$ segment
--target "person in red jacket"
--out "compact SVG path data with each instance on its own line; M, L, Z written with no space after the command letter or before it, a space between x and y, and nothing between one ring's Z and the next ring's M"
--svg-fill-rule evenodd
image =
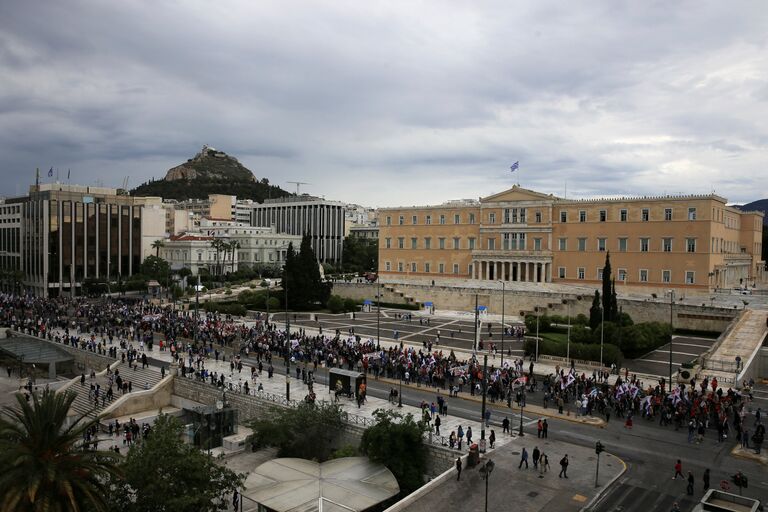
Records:
M683 474L682 473L682 466L681 461L679 458L674 466L675 472L675 474L672 479L675 481L678 475L682 478L685 478Z

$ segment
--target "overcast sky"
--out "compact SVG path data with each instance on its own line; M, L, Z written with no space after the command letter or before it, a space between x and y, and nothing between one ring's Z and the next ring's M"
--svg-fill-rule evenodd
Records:
M370 206L426 204L489 195L519 182L524 187L568 197L715 192L737 203L768 197L768 9L764 2L680 1L583 2L307 1L23 1L3 0L0 11L0 195L25 194L38 166L46 181L49 167L58 168L62 179L71 168L72 183L118 186L127 175L132 187L188 159L206 143L239 158L256 176L293 191L288 181L310 182L301 191ZM509 166L519 160L520 171L510 175Z

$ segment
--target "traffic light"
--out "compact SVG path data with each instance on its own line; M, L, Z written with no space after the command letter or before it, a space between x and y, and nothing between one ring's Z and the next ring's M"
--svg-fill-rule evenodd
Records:
M604 447L600 441L597 441L596 444L595 449L595 453L599 455L600 453L604 451Z
M732 481L737 487L746 488L748 487L748 481L747 477L740 472L738 472L738 473L732 476Z

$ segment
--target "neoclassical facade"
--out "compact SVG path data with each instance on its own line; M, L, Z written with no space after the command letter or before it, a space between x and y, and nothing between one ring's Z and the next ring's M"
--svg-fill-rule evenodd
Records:
M516 282L593 284L601 281L606 253L610 251L613 273L618 285L648 289L684 288L694 290L745 286L763 279L765 263L760 259L763 213L743 212L726 204L726 199L716 195L669 196L578 200L560 198L515 186L509 190L478 200L454 201L434 206L387 208L379 210L379 270L382 276L417 280L444 278Z

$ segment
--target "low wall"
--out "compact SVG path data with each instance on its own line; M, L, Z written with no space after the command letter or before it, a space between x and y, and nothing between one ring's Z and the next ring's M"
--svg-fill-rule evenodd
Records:
M12 331L14 336L24 337L36 340L42 343L49 343L70 354L74 357L76 366L81 371L93 369L98 372L106 370L107 366L112 364L117 360L110 357L98 354L90 351L72 347L72 346L59 343L42 338L15 331Z
M407 296L418 302L432 301L438 310L463 311L473 312L477 294L479 305L488 307L489 314L501 315L504 302L504 313L511 318L533 312L536 307L543 308L550 314L567 315L568 309L563 300L571 300L570 315L575 316L581 313L588 316L593 296L559 292L507 290L502 301L502 290L409 284L383 284L381 302L408 303ZM719 332L723 331L740 310L700 305L681 304L676 303L672 309L675 328ZM618 305L638 323L650 321L669 322L670 312L669 302L650 298L646 300L619 298ZM335 283L333 293L358 300L375 299L378 286L374 284Z
M152 388L148 390L135 391L122 396L112 404L104 410L101 414L104 419L117 418L133 415L144 411L160 409L171 405L171 397L173 390L173 376L167 376Z

